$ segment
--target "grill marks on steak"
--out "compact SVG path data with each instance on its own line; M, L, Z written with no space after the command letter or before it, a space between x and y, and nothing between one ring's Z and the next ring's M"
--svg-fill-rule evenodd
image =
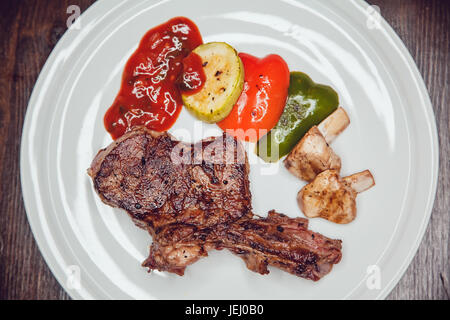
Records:
M124 208L139 225L148 226L155 230L172 223L181 223L206 227L235 220L251 211L251 198L248 179L248 165L244 151L238 142L227 135L222 139L206 139L194 145L178 142L165 133L157 133L141 128L131 132L119 139L106 149L99 152L89 172L93 179L95 188L102 199L111 206ZM188 154L193 160L182 164L179 154ZM232 154L214 152L226 149L236 151Z
M308 221L302 218L291 218L271 210L266 218L243 218L233 224L225 231L223 245L243 259L250 270L263 274L269 273L267 266L271 265L298 276L316 281L331 270L332 266L341 260L341 241L330 239L307 229Z
M249 168L245 152L239 142L225 134L220 138L209 138L194 144L179 142L166 133L159 133L143 128L135 128L98 153L88 171L93 180L94 188L106 204L126 210L137 225L148 230L153 238L149 256L142 264L150 270L168 271L182 275L186 267L204 256L212 249L228 249L243 259L250 270L264 274L268 273L267 265L271 265L305 278L317 280L330 271L333 264L338 263L341 257L341 242L324 237L307 229L307 219L293 218L271 211L266 219L252 214L248 176Z

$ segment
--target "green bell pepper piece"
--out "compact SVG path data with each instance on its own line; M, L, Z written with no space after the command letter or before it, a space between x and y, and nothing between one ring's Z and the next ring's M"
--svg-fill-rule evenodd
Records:
M318 124L338 108L339 104L339 97L335 90L328 86L320 84L316 84L307 74L300 72L290 72L290 84L288 92L288 97L285 108L276 126L267 134L259 140L256 146L256 152L265 162L275 162L285 155L289 153L310 128Z

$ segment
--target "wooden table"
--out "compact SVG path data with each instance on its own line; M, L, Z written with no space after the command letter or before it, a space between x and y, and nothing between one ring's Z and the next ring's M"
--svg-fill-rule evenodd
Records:
M67 10L68 5L77 4L83 12L94 0L15 1L2 0L0 4L0 22L1 26L0 43L1 65L0 88L0 173L1 180L0 189L0 299L69 299L48 268L39 251L28 224L22 198L19 173L19 151L22 126L30 94L41 69L51 51L66 30ZM389 296L390 299L449 299L450 261L449 249L450 209L450 170L449 95L450 1L438 0L372 0L371 4L378 5L382 15L392 26L409 49L423 76L433 104L440 138L440 172L437 196L429 225L419 250L412 263L399 283Z

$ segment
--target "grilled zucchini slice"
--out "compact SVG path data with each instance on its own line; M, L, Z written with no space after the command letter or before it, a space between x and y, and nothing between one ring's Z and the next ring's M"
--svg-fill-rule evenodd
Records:
M193 50L202 59L203 69L205 73L206 79L204 86L199 92L191 95L182 94L183 103L190 112L197 118L208 123L216 123L226 118L237 101L243 89L244 81L244 68L242 62L235 49L226 43L222 42L210 42L199 46Z

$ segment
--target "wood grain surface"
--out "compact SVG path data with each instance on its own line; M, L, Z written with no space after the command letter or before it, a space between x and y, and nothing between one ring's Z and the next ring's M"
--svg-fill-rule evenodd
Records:
M2 182L0 186L0 299L69 299L48 268L39 251L28 224L21 193L19 165L19 155L21 132L28 101L40 71L52 49L66 30L67 6L77 4L83 12L94 0L1 0L0 5L0 47L1 63L0 86L0 175ZM415 60L427 86L433 105L440 138L440 169L438 191L432 215L424 238L416 255L404 276L389 296L389 299L450 299L450 266L449 243L450 221L450 165L449 98L450 0L373 0L369 3L379 6L382 15L399 35Z

